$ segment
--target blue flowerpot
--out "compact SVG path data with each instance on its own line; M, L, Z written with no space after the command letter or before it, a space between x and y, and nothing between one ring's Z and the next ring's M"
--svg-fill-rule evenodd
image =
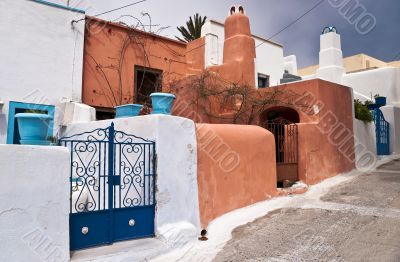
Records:
M171 110L173 103L174 99L176 98L175 95L167 93L152 93L150 96L152 100L152 114L162 114L169 115L171 114Z
M375 102L379 107L387 105L386 104L386 97L376 97L375 100Z
M39 145L50 145L51 141L47 140L49 126L50 124L51 116L47 114L25 113L19 113L15 115L16 120L17 119L20 138L20 144Z
M116 114L115 118L121 118L137 116L139 115L141 110L143 107L143 105L137 104L126 104L128 105L124 105L118 106L116 108Z

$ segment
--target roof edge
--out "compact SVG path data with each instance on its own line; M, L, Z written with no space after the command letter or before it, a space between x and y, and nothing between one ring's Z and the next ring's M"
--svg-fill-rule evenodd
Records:
M139 29L132 28L125 25L119 23L101 19L96 17L86 15L86 19L98 21L98 22L113 26L123 29L128 30L132 30L137 32L140 33L158 38L160 38L167 41L175 43L180 45L187 46L188 43L183 42L167 37L163 36L153 33L143 31Z
M43 0L30 0L28 1L35 2L41 4L42 4L53 7L70 11L77 12L83 14L85 14L85 11L80 9L69 7L63 5L50 2Z

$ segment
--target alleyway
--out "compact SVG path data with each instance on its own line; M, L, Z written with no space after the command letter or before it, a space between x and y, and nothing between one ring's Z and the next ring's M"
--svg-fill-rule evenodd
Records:
M302 197L296 197L290 205L271 212L265 216L245 225L236 228L232 233L233 237L216 256L214 261L400 261L400 160L395 160L382 166L375 172L362 174L330 189L319 199L306 199Z

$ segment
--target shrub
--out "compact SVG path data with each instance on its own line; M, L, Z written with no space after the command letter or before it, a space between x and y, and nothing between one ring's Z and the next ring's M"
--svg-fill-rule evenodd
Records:
M355 99L354 102L355 118L364 122L371 122L373 121L373 117L371 113L367 107L368 101L364 103L362 103L359 99Z

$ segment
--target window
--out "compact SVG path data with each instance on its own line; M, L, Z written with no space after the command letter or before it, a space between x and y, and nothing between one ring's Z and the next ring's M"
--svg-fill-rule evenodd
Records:
M160 70L149 68L137 66L135 68L135 97L136 103L141 104L145 104L147 103L150 107L151 103L150 94L154 92L162 92L162 71Z
M258 73L258 88L262 88L269 87L270 83L269 82L269 76L267 75Z
M50 125L48 133L48 136L53 136L54 116L55 111L55 107L51 105L35 104L31 103L15 102L11 101L9 105L9 110L7 136L7 144L20 144L20 135L19 135L17 119L16 120L15 115L19 113L23 113L29 110L38 110L50 115L52 117L50 121Z

